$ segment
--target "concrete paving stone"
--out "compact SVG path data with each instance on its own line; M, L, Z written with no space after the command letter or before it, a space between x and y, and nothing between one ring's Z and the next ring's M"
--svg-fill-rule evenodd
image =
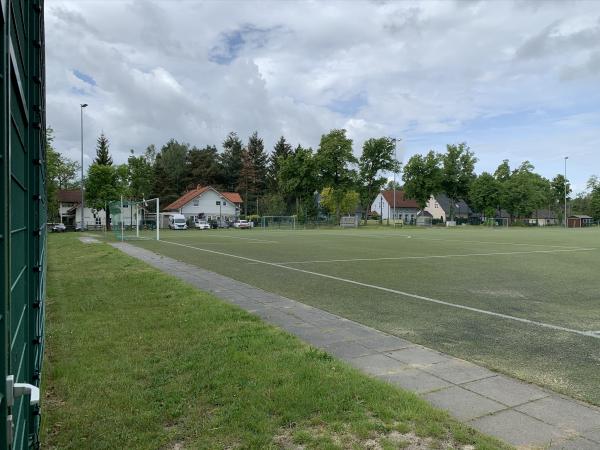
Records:
M346 359L354 358L362 356L370 355L375 353L375 351L364 346L357 342L353 341L348 341L346 342L336 342L325 346L324 349L328 352L339 358Z
M577 438L557 442L552 444L547 450L596 450L600 449L600 447L598 443L589 440L581 437L575 437Z
M505 410L494 414L479 418L468 423L471 426L477 430L498 438L514 446L529 448L547 446L552 442L563 437L556 428L535 419L524 414L511 410Z
M451 360L451 358L438 352L419 346L414 346L398 350L386 352L387 355L393 358L408 364L420 367Z
M372 336L360 339L360 342L364 345L368 347L376 349L381 352L386 352L403 349L410 347L415 347L415 345L403 339L389 335L377 334L372 335Z
M600 429L596 430L595 430L587 432L583 434L586 438L591 440L600 444Z
M424 370L445 380L455 384L460 384L494 376L494 373L480 366L458 359L450 359L424 367L423 370Z
M461 385L465 388L504 404L508 406L515 406L543 398L549 396L550 394L535 386L517 381L500 375L490 377L468 383Z
M580 432L588 431L600 428L600 412L596 409L578 403L572 400L568 400L557 396L552 396L537 400L518 407L516 409L538 419L550 424L558 426L564 429Z
M406 365L400 362L382 354L376 354L353 358L348 361L351 365L372 375L378 376L383 375L396 373L406 368Z
M409 368L395 374L379 376L381 379L401 388L421 394L433 391L452 386L451 384L439 378L418 369Z
M336 343L343 342L352 341L352 337L342 333L322 333L319 329L315 327L313 333L309 334L310 333L305 334L304 339L313 346L321 348L325 348L330 345Z
M436 406L448 411L451 415L460 420L471 420L506 408L505 406L492 400L486 398L478 394L468 391L458 385L423 395L423 397Z

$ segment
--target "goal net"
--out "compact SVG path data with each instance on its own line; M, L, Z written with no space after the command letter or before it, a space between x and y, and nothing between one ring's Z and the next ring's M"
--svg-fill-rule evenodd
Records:
M158 198L146 200L132 200L123 198L117 201L110 202L108 206L110 216L107 221L117 240L129 240L140 239L159 240L160 203Z
M261 216L261 227L267 229L289 229L296 230L296 216Z
M497 218L488 218L486 221L489 227L508 227L509 225L509 218L504 217L501 217Z
M359 218L355 215L353 216L344 216L340 218L340 227L345 228L357 228L359 225Z

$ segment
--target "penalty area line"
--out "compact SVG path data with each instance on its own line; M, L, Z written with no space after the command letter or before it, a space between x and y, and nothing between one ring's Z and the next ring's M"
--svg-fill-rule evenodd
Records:
M600 335L594 333L589 331L583 331L546 323L477 308L453 303L424 296L402 291L335 276L270 262L228 253L196 247L184 244L162 240L160 242L184 247L199 251L261 264L329 279L350 284L382 291L432 303L469 311L504 319L564 332L600 339Z

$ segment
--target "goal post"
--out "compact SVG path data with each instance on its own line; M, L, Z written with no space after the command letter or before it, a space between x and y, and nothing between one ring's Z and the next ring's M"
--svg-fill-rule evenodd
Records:
M115 201L109 202L108 206L110 218L110 226L117 240L123 241L128 240L160 240L160 202L159 198L136 200L122 198Z
M260 222L261 228L266 229L287 229L296 230L296 216L292 216L262 216Z
M508 227L509 225L509 218L505 217L497 217L493 218L488 218L486 221L489 227Z

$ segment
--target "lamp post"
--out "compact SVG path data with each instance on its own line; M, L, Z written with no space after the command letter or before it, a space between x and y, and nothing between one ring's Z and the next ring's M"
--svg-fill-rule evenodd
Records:
M393 208L394 208L393 212L394 228L396 224L396 172L396 168L394 168L393 189ZM401 140L400 138L392 138L392 139L394 143L394 161L397 165L397 142Z
M567 180L567 164L568 156L564 156L564 175L565 181L564 179L565 184L564 189L564 212L565 228L568 228L567 206L567 191L568 187Z
M85 104L80 104L80 114L81 148L81 231L85 230L84 229L84 212L85 208L84 197L84 156L83 133L83 109L89 105L84 103Z

